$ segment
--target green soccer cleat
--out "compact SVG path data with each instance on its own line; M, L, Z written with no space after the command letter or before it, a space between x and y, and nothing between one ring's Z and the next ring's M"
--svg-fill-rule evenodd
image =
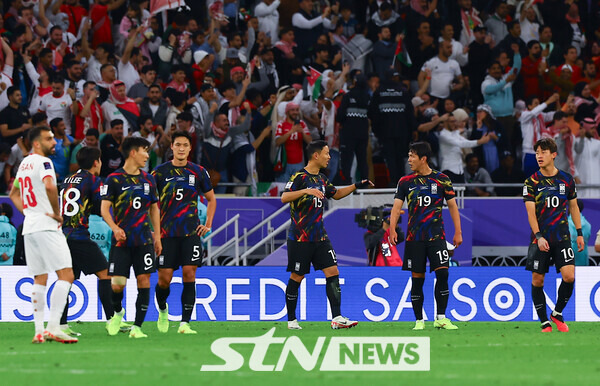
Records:
M197 332L191 329L189 323L184 323L180 325L178 329L178 333L183 334L197 334Z
M68 326L65 328L60 329L63 330L61 331L72 337L76 337L81 336L81 333L76 332L71 329L70 326Z
M133 325L131 329L129 334L129 338L136 338L134 339L143 338L147 338L147 334L143 333L140 327Z
M108 332L108 334L112 336L116 335L119 331L121 322L124 315L125 311L123 308L119 313L115 312L113 316L107 324L106 328Z
M163 311L159 309L159 314L157 323L157 327L160 333L167 333L168 331L169 326L168 313L168 303L166 307Z
M451 322L448 318L442 318L444 319L435 320L434 323L434 327L439 329L456 330L459 328Z
M414 330L424 330L425 328L425 324L423 320L417 320L413 329Z
M134 324L130 322L130 323L122 321L121 322L119 327L119 331L122 333L126 333L130 331L133 325Z

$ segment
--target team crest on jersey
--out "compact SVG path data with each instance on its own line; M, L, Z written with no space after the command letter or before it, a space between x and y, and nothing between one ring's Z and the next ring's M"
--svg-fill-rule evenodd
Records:
M103 196L107 195L108 189L108 185L101 185L100 188L100 195Z
M559 194L566 194L566 185L562 183L560 184L559 185Z
M431 193L433 194L437 194L438 189L438 185L436 183L432 183L431 186Z
M194 186L195 184L195 175L190 174L188 178L189 187L190 186Z
M150 188L149 183L144 183L144 194L147 195L150 193Z

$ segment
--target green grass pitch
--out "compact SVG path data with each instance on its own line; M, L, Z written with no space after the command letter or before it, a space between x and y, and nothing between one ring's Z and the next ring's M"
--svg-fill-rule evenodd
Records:
M193 322L192 327L198 331L198 336L176 334L178 322L171 322L169 331L166 335L158 332L155 323L147 322L142 329L150 336L146 339L134 340L122 333L113 337L107 336L103 323L73 323L71 328L82 333L79 344L67 345L51 342L36 346L30 343L33 333L33 323L0 323L0 378L4 385L98 385L102 384L153 385L300 385L417 385L597 385L600 374L600 329L597 323L570 322L570 333L541 334L538 322L458 322L459 331L442 331L434 329L431 322L426 322L426 330L417 332L411 330L413 323L374 323L362 322L355 328L348 330L331 330L326 322L302 322L302 331L288 331L284 322ZM234 346L245 358L245 365L237 372L200 373L201 365L223 363L210 350L211 343L219 337L256 337L264 334L273 327L277 327L275 337L299 336L306 347L312 351L318 336L429 336L431 347L431 370L427 372L330 372L304 371L293 356L289 357L283 372L264 373L252 372L247 364L253 346L247 345ZM264 364L275 364L281 351L279 344L279 349L269 349Z

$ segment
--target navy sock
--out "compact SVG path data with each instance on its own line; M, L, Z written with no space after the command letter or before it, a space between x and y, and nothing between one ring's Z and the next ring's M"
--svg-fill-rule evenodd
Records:
M163 311L166 307L166 305L167 299L170 293L170 285L165 288L160 287L159 284L156 284L155 289L155 294L159 309Z
M298 294L298 290L301 283L295 281L290 278L286 290L286 304L288 315L288 321L296 320L296 310Z
M101 301L106 318L108 320L113 316L114 312L112 301L112 294L111 279L107 279L103 280L98 280L98 295Z
M332 314L332 318L334 318L341 315L341 290L339 282L339 275L337 275L326 278L326 294L330 304Z
M411 300L413 308L413 310L416 320L423 320L423 304L424 300L423 289L425 278L419 278L413 277L412 280L411 296Z
M449 274L447 269L442 268L435 271L437 280L434 291L438 314L445 314L448 302L449 297L448 278Z
M545 296L543 291L543 287L537 287L532 284L532 297L535 309L538 316L542 324L548 321L546 306L546 301Z
M136 303L136 313L134 325L140 327L141 327L146 315L149 303L150 293L150 288L138 288L138 293Z
M568 302L573 292L574 282L567 283L563 279L559 287L555 310L557 312L562 313Z
M115 313L121 312L122 308L122 301L124 296L124 292L123 291L119 292L114 292L113 290L112 295L112 301L113 309Z
M189 323L194 306L195 302L196 292L196 286L195 282L183 282L183 288L181 296L182 308L182 322L187 322Z

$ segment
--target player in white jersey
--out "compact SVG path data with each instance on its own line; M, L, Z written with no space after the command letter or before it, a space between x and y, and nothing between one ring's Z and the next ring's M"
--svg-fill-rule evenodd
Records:
M24 244L28 269L34 280L31 298L34 310L35 335L32 343L42 343L46 340L52 340L63 343L76 343L78 339L69 336L60 330L59 322L74 278L71 257L65 237L61 230L62 218L60 214L56 176L52 161L47 157L54 154L56 142L49 127L37 127L30 130L29 135L32 146L32 153L21 162L10 195L15 207L25 215L23 226ZM44 329L44 315L46 288L48 273L55 271L58 277L52 293L50 307L50 317L45 331Z

